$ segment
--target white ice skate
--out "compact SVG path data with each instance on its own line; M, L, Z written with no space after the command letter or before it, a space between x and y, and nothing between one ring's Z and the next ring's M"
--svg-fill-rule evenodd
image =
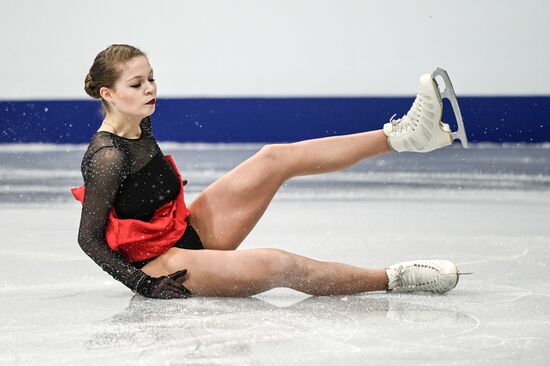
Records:
M442 68L438 68L431 74L421 75L417 96L411 108L402 118L392 120L384 125L383 130L388 138L388 142L392 149L398 152L428 152L452 144L454 139L459 139L464 148L468 147L463 121L454 90L447 73ZM454 112L458 127L458 131L452 132L448 124L441 122L443 108L442 97L449 99ZM440 75L445 87L441 93L435 78Z
M459 273L457 267L453 262L446 260L417 260L413 261L403 262L393 265L386 269L388 280L388 292L425 292L444 293L449 291L455 287L458 283Z

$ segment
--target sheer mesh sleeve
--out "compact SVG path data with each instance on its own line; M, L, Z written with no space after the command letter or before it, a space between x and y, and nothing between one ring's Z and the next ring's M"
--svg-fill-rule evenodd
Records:
M81 247L86 254L107 273L134 291L141 280L147 276L144 272L135 268L118 253L111 250L106 241L106 229L110 210L114 203L118 189L125 176L125 155L115 147L109 146L101 148L90 157L83 166L83 172L86 189L82 209L78 240Z

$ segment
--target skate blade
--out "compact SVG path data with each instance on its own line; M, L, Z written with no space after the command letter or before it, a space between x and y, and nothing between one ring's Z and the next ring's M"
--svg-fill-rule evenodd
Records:
M475 272L458 272L454 273L443 274L441 275L453 276L457 275L458 276L467 275L471 275Z
M432 74L432 78L438 86L442 98L447 98L451 104L454 113L458 128L457 131L451 131L451 135L453 140L458 139L461 143L464 148L468 148L468 142L464 125L461 112L458 103L455 92L449 77L447 73L444 69L438 67ZM440 76L443 80L444 84L444 88L442 91L440 86L436 79L436 76Z

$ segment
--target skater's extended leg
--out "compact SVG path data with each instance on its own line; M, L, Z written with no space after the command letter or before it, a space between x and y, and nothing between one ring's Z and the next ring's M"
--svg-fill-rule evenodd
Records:
M277 191L284 182L293 176L328 172L348 167L363 159L392 151L387 144L387 137L381 130L362 133L309 140L288 144L266 145L256 154L219 179L202 192L190 206L190 221L199 234L205 248L210 249L231 250L237 247L257 223Z
M262 215L276 192L284 181L294 176L330 172L348 167L363 159L393 151L389 146L398 151L428 152L451 144L453 139L449 126L441 122L442 108L441 95L432 75L426 74L421 77L418 95L409 111L404 117L386 124L382 130L310 140L289 144L269 145L207 188L190 207L192 224L197 230L206 248L227 250L236 248L248 234Z
M388 144L386 134L381 130L367 132L302 141L295 143L285 145L286 160L284 162L288 170L289 177L303 175L307 175L330 172L343 169L353 165L364 159L384 154L392 151Z
M371 291L382 291L387 289L388 279L385 269L370 269L339 263L319 261L277 249L251 249L235 251L201 250L200 251L172 248L166 253L145 266L142 270L153 277L170 274L185 267L189 272L182 283L195 295L204 296L248 296L279 287L288 287L312 295L335 295L350 294Z

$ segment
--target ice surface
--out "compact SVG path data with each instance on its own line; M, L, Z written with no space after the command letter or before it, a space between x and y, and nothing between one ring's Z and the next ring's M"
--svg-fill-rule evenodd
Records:
M425 155L395 154L364 162L346 171L292 180L285 185L242 248L275 247L320 259L369 266L383 266L414 258L447 258L457 262L461 271L474 271L473 276L462 276L456 289L443 296L422 294L400 295L373 293L350 296L312 297L287 289L275 289L250 298L194 298L183 300L151 300L135 295L100 270L78 247L76 240L81 205L71 198L68 188L82 184L79 169L83 146L24 146L0 147L0 268L0 365L93 365L353 365L376 364L518 364L541 365L550 364L550 224L550 149L538 146L515 146L474 145L469 151L454 147ZM188 183L186 189L188 202L208 184L257 150L257 146L165 145L164 153L172 153Z

